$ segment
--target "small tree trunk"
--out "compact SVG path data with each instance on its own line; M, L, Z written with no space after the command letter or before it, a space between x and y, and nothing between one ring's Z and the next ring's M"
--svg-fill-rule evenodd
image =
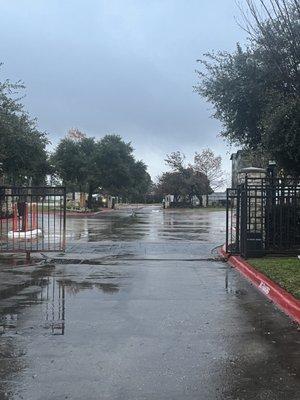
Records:
M88 195L87 206L90 210L92 207L92 203L93 187L90 185L89 184Z

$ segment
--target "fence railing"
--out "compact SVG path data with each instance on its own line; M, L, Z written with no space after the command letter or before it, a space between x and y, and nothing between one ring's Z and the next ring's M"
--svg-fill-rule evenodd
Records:
M268 253L280 253L297 252L300 247L300 187L299 180L294 178L285 179L251 178L246 177L245 182L234 189L227 189L226 235L226 248L229 253L239 253L245 257L262 255Z
M63 251L65 247L66 221L66 191L64 187L29 187L7 186L0 186L0 252L8 252L12 253L19 252L42 252Z

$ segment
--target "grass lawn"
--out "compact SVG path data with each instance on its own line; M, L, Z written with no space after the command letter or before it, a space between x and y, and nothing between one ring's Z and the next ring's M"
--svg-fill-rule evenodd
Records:
M300 300L300 261L297 257L289 258L283 257L285 258L270 258L248 259L247 261L258 270L289 292L295 297Z

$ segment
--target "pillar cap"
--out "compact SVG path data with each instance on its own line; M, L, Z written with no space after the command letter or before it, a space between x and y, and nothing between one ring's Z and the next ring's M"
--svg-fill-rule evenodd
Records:
M266 170L262 168L254 167L245 167L247 168L243 168L238 172L241 173L266 173Z

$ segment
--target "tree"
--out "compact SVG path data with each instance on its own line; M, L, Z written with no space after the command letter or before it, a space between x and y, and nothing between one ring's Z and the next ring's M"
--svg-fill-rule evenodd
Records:
M84 137L78 141L82 158L83 158L82 165L80 172L82 174L83 182L81 182L86 189L88 196L87 203L87 207L91 209L92 207L92 196L95 191L99 186L99 182L103 179L103 174L104 172L99 164L98 160L100 148L99 143L92 137Z
M77 128L70 128L67 134L67 138L69 138L75 141L80 141L86 138L86 134L82 132Z
M20 82L12 83L8 80L0 83L0 161L2 165L2 170L5 176L7 183L16 184L22 184L26 183L37 184L44 182L45 176L50 170L47 158L46 146L49 142L45 133L39 131L36 125L36 121L29 117L20 101L19 91L25 88Z
M118 195L126 193L131 184L130 166L133 164L133 158L132 154L133 150L131 143L126 143L117 135L105 135L99 143L99 152L97 158L98 165L100 165L103 172L102 181L101 185L105 190L113 195Z
M65 138L61 140L51 158L55 170L70 190L86 191L88 194L88 208L91 208L92 198L93 193L100 188L111 195L120 196L124 196L135 199L139 198L147 193L150 187L151 181L146 165L141 161L136 161L133 155L133 149L130 143L125 143L119 135L106 135L101 140L96 140L88 137L83 133L76 129L72 129Z
M97 164L102 171L101 178L101 185L109 194L128 197L133 199L147 193L149 189L151 181L146 165L141 161L136 161L133 154L133 148L130 142L128 143L124 142L119 135L110 134L103 137L99 142L99 150L97 158Z
M51 156L51 162L53 166L54 170L62 180L64 185L66 185L68 190L76 191L74 190L79 189L83 181L82 171L83 167L83 160L80 148L76 142L70 138L66 137L60 141L54 152Z
M133 202L138 202L145 201L145 198L149 192L151 188L152 184L151 177L147 171L147 167L143 161L139 160L134 162L130 169L131 178L132 182L132 186L129 191L128 195Z
M159 177L157 186L156 191L160 196L164 196L170 194L174 195L174 203L177 203L181 197L186 198L188 190L187 189L187 183L184 178L183 174L177 171L173 171L171 172L165 172Z
M210 188L215 191L223 186L225 182L224 173L221 168L222 161L221 156L215 156L212 150L208 148L202 151L201 153L195 152L194 161L194 167L195 171L202 173L207 179L207 185L208 183L207 191L207 195Z
M192 200L193 196L197 196L201 204L202 195L206 194L207 189L208 185L206 178L203 174L197 171L194 171L191 167L187 167L180 171L176 171L166 172L162 174L159 178L158 183L156 189L156 193L162 196L170 194L174 195L174 203L182 202L192 204ZM211 193L211 190L208 192Z
M163 196L169 194L174 195L174 202L178 203L180 200L191 204L193 196L197 196L200 202L203 194L211 193L211 188L207 178L202 171L195 169L194 165L190 165L186 166L184 163L185 159L185 155L178 151L166 156L166 164L171 167L172 171L163 173L159 178L156 190L159 195Z
M166 157L165 162L172 170L177 171L184 169L185 155L179 151L178 151L170 153Z
M284 168L287 173L294 174L300 174L300 133L299 119L300 99L299 95L300 83L300 31L299 27L300 9L298 1L276 0L259 0L261 11L257 8L252 0L246 0L249 13L243 12L244 18L244 29L249 33L248 46L244 49L238 44L236 51L232 53L223 52L206 54L201 61L204 70L198 71L199 83L195 88L198 93L214 104L215 110L214 116L222 122L224 128L221 135L232 143L241 145L246 149L262 151L278 162L279 166Z
M280 88L283 93L294 93L297 97L299 94L299 48L300 44L299 41L300 35L299 28L300 6L299 0L259 0L260 10L253 0L246 0L248 14L241 8L244 24L243 28L248 34L251 45L253 50L263 57L261 59L269 62L269 67L275 74L275 82L279 77Z
M55 170L69 190L75 191L79 190L80 192L87 191L88 195L88 208L91 208L92 198L93 193L99 184L101 177L101 171L97 163L99 145L94 138L88 138L85 134L81 133L74 137L69 131L68 135L63 139L61 140L51 158Z

